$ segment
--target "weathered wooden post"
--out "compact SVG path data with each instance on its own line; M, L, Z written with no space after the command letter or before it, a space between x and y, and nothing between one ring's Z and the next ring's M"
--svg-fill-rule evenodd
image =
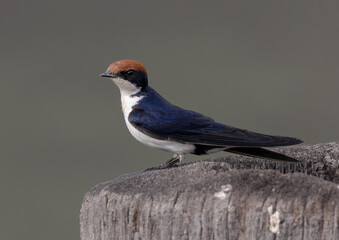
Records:
M339 240L339 143L329 143L310 146L305 146L277 149L280 151L305 161L301 164L296 165L284 164L277 164L273 161L257 160L245 157L228 157L221 159L214 159L188 164L173 169L144 172L123 175L111 181L97 185L86 194L82 204L80 219L81 229L81 240L108 239L266 239L314 239Z

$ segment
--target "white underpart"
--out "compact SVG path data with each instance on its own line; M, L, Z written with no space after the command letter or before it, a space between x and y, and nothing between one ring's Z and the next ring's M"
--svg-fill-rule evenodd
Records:
M124 116L125 122L132 136L142 143L148 146L171 152L182 155L182 154L191 153L194 151L195 147L193 144L185 144L174 142L175 141L160 140L150 137L137 129L128 121L128 117L133 107L145 96L139 96L141 97L136 96L132 97L132 96L140 91L140 88L137 88L136 86L129 82L120 78L112 78L113 82L119 87L121 95L121 99L122 109Z

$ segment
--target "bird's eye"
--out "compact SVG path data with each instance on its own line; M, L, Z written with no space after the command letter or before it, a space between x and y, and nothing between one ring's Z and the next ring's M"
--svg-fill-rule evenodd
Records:
M131 76L134 74L134 70L128 70L126 73L126 75L130 77Z

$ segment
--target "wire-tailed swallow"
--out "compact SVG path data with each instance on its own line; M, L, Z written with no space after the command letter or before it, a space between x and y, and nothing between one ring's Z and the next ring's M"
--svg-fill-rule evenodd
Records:
M208 154L220 151L225 151L243 155L292 162L299 162L296 159L262 148L263 147L287 146L301 143L302 141L298 139L289 137L275 136L257 133L250 131L229 126L216 122L211 118L196 112L183 109L170 103L148 85L148 76L145 67L140 63L134 60L121 60L113 63L108 67L107 71L100 75L102 77L108 77L120 88L122 109L127 127L134 138L146 145L174 153L173 157L158 167L161 168L171 167L176 163L183 160L185 154L192 154L199 155Z

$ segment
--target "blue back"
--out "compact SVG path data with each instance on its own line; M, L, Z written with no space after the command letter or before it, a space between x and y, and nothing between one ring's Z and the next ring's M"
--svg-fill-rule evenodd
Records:
M132 110L128 118L132 125L136 127L140 131L148 135L157 139L162 139L188 143L200 144L214 146L278 146L296 144L294 143L300 140L293 138L267 135L236 128L215 122L214 120L199 113L193 111L185 110L170 103L150 87L146 87L139 93L135 96L144 96Z

